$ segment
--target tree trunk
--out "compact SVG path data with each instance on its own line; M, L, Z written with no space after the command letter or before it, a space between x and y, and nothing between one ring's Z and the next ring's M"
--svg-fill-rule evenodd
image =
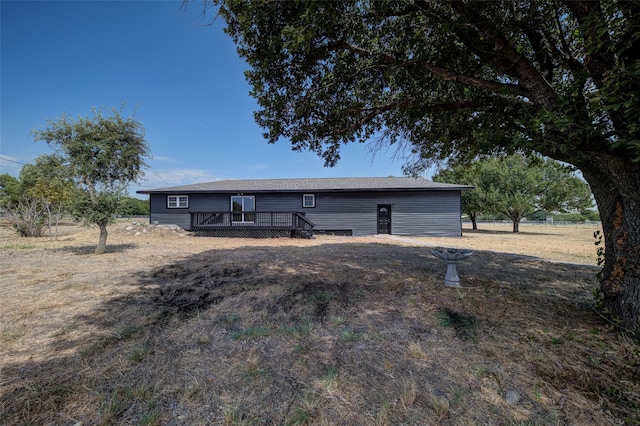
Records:
M598 206L602 222L605 244L605 261L600 281L600 287L605 314L613 321L620 330L640 332L640 165L624 158L601 155L593 155L589 165L581 168L584 177L590 185Z
M50 205L47 201L44 201L46 208L48 216L48 220L49 236L50 240L52 240L52 214L51 210Z
M58 205L58 210L56 214L56 220L55 237L56 242L58 239L59 224L61 211L61 207L59 206Z
M472 228L473 230L477 230L477 214L475 213L469 213L469 217L472 223Z
M107 235L108 235L106 225L99 225L100 229L100 234L98 246L96 247L95 254L103 254L105 251L106 247Z
M519 230L519 224L521 220L524 216L519 209L510 209L508 208L503 210L499 210L499 212L503 214L511 220L512 220L513 226L513 232L518 234Z

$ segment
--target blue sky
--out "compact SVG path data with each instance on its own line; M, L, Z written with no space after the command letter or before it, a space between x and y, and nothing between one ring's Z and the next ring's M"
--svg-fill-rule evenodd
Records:
M291 151L289 141L267 144L252 117L257 103L248 95L250 88L243 75L246 65L238 56L231 40L222 30L225 21L221 19L208 26L213 15L202 17L202 3L197 0L185 11L180 10L181 1L1 1L0 124L0 172L17 176L23 163L31 163L36 156L53 152L45 142L34 142L29 130L44 127L48 119L58 119L62 114L90 116L92 107L119 107L125 102L124 115L134 114L144 126L152 154L144 181L132 186L131 191L224 179L244 179L318 177L402 176L402 160L390 150L371 155L368 144L354 144L343 148L341 160L335 168L325 168L322 160L313 153Z

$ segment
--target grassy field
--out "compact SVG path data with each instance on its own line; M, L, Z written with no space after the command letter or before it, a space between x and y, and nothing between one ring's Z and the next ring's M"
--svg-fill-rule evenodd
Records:
M312 240L264 240L195 238L186 233L148 225L120 223L110 228L107 254L93 255L98 231L65 225L58 240L16 238L8 227L0 227L0 324L0 425L133 425L565 425L638 424L640 405L640 346L629 338L615 333L592 305L598 267L562 261L581 258L579 244L564 244L553 259L552 241L569 241L568 232L593 249L593 229L571 230L555 226L538 233L523 227L520 237L490 228L455 239L319 237ZM456 289L443 286L445 265L430 254L430 245L474 246L477 251L457 268L464 287ZM520 247L526 254L552 260L503 254L505 247Z

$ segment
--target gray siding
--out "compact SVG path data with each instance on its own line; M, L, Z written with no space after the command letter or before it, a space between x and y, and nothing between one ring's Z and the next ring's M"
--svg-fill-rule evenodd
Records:
M188 211L198 211L202 212L215 211L230 211L230 194L212 194L196 193L194 194L189 194L190 203Z
M152 223L156 222L162 225L174 224L179 226L184 229L189 229L190 225L190 216L189 212L190 208L170 208L172 209L167 208L167 195L163 194L150 194L150 222ZM190 206L192 202L190 195L189 200ZM182 195L188 195L190 194L179 194Z
M302 205L302 193L258 193L256 196L256 211L272 211L276 212L280 211L297 212L305 212L313 209L303 208Z
M377 204L392 204L392 233L400 235L461 235L460 206L460 191L430 191L428 192L372 192L336 194L316 194L316 209L305 209L307 218L316 224L316 229L325 230L352 230L353 235L371 235L377 233Z
M184 229L190 229L190 214L186 213L171 214L167 213L152 213L150 216L150 222L152 223L156 222L162 225L177 225Z
M255 193L245 192L244 195L255 195L256 211L268 212L291 211L303 212L309 220L315 224L317 230L352 231L353 235L372 235L377 233L377 204L392 204L392 217L391 233L399 235L442 235L457 236L461 235L460 205L460 191L440 191L335 192L329 193L316 193L316 208L302 208L302 193ZM230 211L230 193L216 194L195 193L189 194L189 209L166 209L166 194L150 194L151 221L157 221L162 224L176 224L186 229L190 226L190 211Z

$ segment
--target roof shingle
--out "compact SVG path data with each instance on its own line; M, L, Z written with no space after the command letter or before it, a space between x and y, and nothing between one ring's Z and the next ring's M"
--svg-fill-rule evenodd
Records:
M471 186L453 184L439 183L423 178L401 177L371 177L367 178L311 178L277 179L235 180L222 180L210 182L137 191L137 193L144 194L191 192L269 192L273 191L280 192L302 192L306 191L313 192L354 190L367 191L396 190L470 190Z

